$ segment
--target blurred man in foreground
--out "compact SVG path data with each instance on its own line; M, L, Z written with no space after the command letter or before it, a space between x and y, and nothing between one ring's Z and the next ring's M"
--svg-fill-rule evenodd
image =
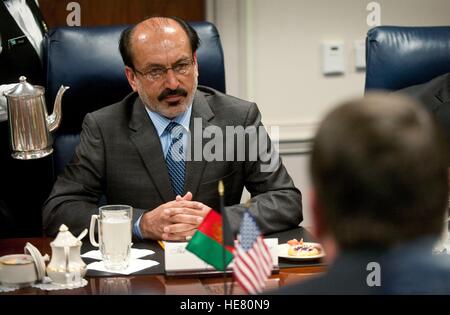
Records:
M283 288L279 293L284 294L401 294L405 293L420 294L450 294L450 263L447 255L433 255L432 251L441 234L448 201L447 169L448 155L446 143L443 135L426 111L411 100L398 95L373 94L361 99L351 101L336 108L323 121L316 136L311 161L311 170L314 189L313 198L314 221L317 234L324 244L333 244L337 255L325 275L297 285Z

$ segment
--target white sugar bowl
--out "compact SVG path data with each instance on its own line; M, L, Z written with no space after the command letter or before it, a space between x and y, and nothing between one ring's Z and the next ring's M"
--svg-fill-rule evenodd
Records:
M80 252L82 243L81 240L87 233L87 228L76 238L68 229L66 225L62 224L60 227L59 232L54 241L50 243L52 250L51 260L47 267L47 273L54 284L69 285L72 283L80 282L86 273L86 265L82 259Z
M26 287L31 285L38 281L42 281L45 276L45 260L48 260L48 255L42 256L38 249L30 243L26 243L25 250L25 254L13 254L0 257L0 283L5 286Z

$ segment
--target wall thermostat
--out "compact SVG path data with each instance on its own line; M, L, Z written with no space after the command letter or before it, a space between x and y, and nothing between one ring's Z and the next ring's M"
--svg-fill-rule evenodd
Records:
M327 75L334 74L343 74L345 71L345 62L344 49L344 45L343 41L332 41L328 42L323 42L321 46L322 48L322 70L323 74Z

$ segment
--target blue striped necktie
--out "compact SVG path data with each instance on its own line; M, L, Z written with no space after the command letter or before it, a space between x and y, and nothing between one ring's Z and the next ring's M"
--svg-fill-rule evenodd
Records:
M173 191L177 195L183 196L184 189L185 171L185 163L183 145L182 141L183 131L183 127L179 124L175 122L170 122L166 128L165 131L169 133L171 140L170 145L168 151L166 155L166 163Z

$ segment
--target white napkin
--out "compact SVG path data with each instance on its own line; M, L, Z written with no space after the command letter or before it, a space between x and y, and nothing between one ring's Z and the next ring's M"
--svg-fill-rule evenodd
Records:
M154 254L154 251L146 249L141 249L131 248L131 252L130 257L132 259L136 259L144 257L150 255ZM98 260L102 260L101 254L99 250L94 250L87 252L80 256L86 258L90 258Z
M111 273L116 273L126 275L148 268L152 267L159 264L158 262L151 260L134 259L130 259L130 261L129 265L126 269L118 271L114 271L106 269L104 265L103 261L99 261L91 263L87 265L87 269L94 270Z

